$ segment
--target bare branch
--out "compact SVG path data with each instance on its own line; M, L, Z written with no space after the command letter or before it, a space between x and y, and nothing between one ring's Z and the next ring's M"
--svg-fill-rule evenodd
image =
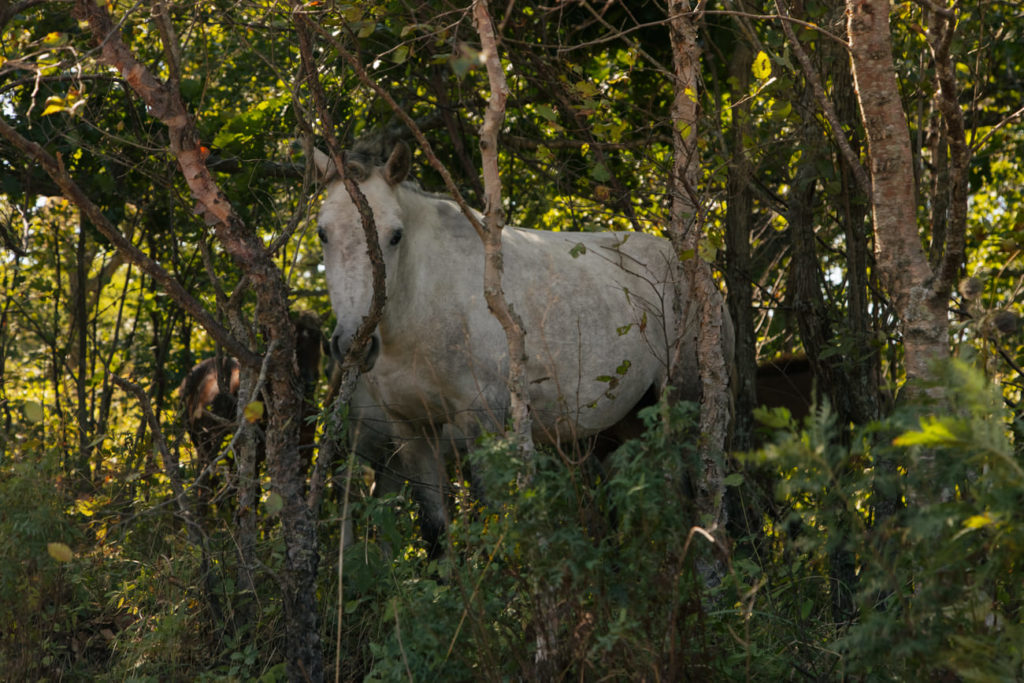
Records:
M787 21L781 21L781 25L788 41L803 70L808 83L828 122L831 134L852 172L857 183L866 197L871 197L871 180L846 136L833 104L824 91L819 75L810 62L810 58ZM774 1L780 16L785 18L789 16L779 0Z
M440 175L451 198L455 201L481 238L485 237L485 229L470 206L466 202L447 168L440 161L420 128L416 123L393 98L390 93L371 78L361 63L341 42L337 37L329 32L321 25L307 20L307 25L328 41L353 70L360 81L375 92L379 97L385 101L396 115L409 129L415 138L431 167Z
M302 66L306 82L313 96L314 104L323 126L323 133L338 175L358 209L367 243L367 253L371 262L373 279L373 294L370 309L358 328L347 354L344 366L349 366L362 352L381 319L386 293L384 264L372 211L358 184L347 175L340 145L335 134L335 127L319 77L313 56L309 30L312 24L296 3L292 6L299 43ZM356 376L350 380L353 388Z
M220 344L232 354L254 365L259 364L259 357L233 336L193 297L185 290L181 283L126 238L68 175L62 164L36 143L24 138L4 121L0 120L0 134L30 158L40 164L66 197L71 200L98 230L129 260L137 265L150 276Z
M486 206L485 212L486 232L484 239L485 254L484 295L489 308L504 329L508 344L509 370L510 408L519 455L523 458L523 469L519 474L519 485L524 488L532 485L535 465L526 375L525 329L522 321L506 298L503 287L502 232L504 225L504 213L498 159L498 133L504 118L508 89L498 49L494 25L484 0L475 0L473 7L474 22L479 34L490 87L490 95L480 135Z
M971 145L971 152L979 150L984 143L995 133L1002 128L1020 118L1024 117L1024 106L1023 106L994 125L981 137Z

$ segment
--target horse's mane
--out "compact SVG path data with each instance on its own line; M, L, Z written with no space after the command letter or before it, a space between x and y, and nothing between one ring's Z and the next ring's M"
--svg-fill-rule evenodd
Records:
M352 145L346 152L346 158L365 165L370 168L381 166L385 163L394 145L402 137L388 130L375 129L368 132L353 141Z
M393 126L382 129L374 129L365 133L353 141L351 147L346 150L346 160L354 162L367 169L382 167L386 163L396 144L405 140L408 134L406 128ZM402 188L427 199L454 202L453 196L445 192L434 192L423 188L417 179L410 177L401 182Z

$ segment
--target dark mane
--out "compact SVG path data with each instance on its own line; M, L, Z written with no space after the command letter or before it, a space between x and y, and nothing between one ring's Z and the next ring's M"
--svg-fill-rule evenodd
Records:
M346 159L359 163L371 168L384 165L395 144L403 137L400 132L392 129L372 129L353 141L352 145L346 152Z

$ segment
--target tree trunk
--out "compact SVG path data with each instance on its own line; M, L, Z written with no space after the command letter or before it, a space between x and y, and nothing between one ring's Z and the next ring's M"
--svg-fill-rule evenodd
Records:
M702 386L700 428L703 439L699 445L703 468L696 486L700 511L712 520L712 525L724 524L722 458L726 447L731 408L730 375L727 369L724 349L728 347L731 356L731 327L726 326L721 296L714 281L709 264L700 257L700 212L696 193L699 165L697 134L700 51L697 42L697 16L691 12L689 0L672 0L668 8L675 80L674 97L671 107L673 128L674 158L670 180L671 206L669 234L682 263L682 276L689 285L690 301L684 301L677 290L675 304L677 312L676 345L689 333L688 323L697 322L697 357ZM676 386L682 385L679 373L686 370L686 363L675 363L670 369L670 381Z
M947 306L952 278L939 278L930 266L918 232L916 209L918 205L908 124L902 107L893 59L889 22L889 0L847 0L848 27L854 78L868 143L876 260L882 280L891 298L902 325L908 386L913 394L918 383L931 377L929 365L934 359L949 357Z
M295 328L289 316L286 283L257 235L240 219L206 167L194 122L174 85L178 47L169 31L163 31L172 84L158 81L124 44L105 6L81 0L76 5L76 16L87 21L99 47L98 60L117 68L124 79L146 103L150 114L168 126L170 147L197 202L196 211L213 229L225 250L248 277L257 300L258 321L267 336L266 383L263 396L267 408L266 455L272 490L282 498L280 517L285 547L285 563L281 581L285 617L285 648L289 679L320 681L323 677L323 656L320 641L315 582L319 560L314 520L304 498L305 474L298 448L303 403L295 363ZM243 346L240 361L252 368L260 365L253 352ZM236 346L240 346L231 335L224 335Z
M751 49L744 43L737 43L730 67L730 82L734 83L732 125L729 136L732 150L726 187L727 207L725 222L727 303L735 328L736 399L731 448L740 451L751 449L753 442L753 424L752 411L756 404L756 373L757 369L752 285L751 230L753 219L753 198L750 186L752 171L751 164L743 141L751 137L750 122L750 99L746 96L750 79L752 59Z

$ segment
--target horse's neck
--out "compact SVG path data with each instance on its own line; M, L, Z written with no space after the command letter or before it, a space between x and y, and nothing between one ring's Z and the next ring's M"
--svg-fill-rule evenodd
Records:
M388 301L380 327L382 341L408 338L408 325L432 329L438 319L457 317L465 311L467 299L478 292L482 295L483 248L480 239L459 209L450 201L424 193L418 189L403 187L397 195L403 214L405 234L403 251L394 265L395 272L388 275L389 282Z

